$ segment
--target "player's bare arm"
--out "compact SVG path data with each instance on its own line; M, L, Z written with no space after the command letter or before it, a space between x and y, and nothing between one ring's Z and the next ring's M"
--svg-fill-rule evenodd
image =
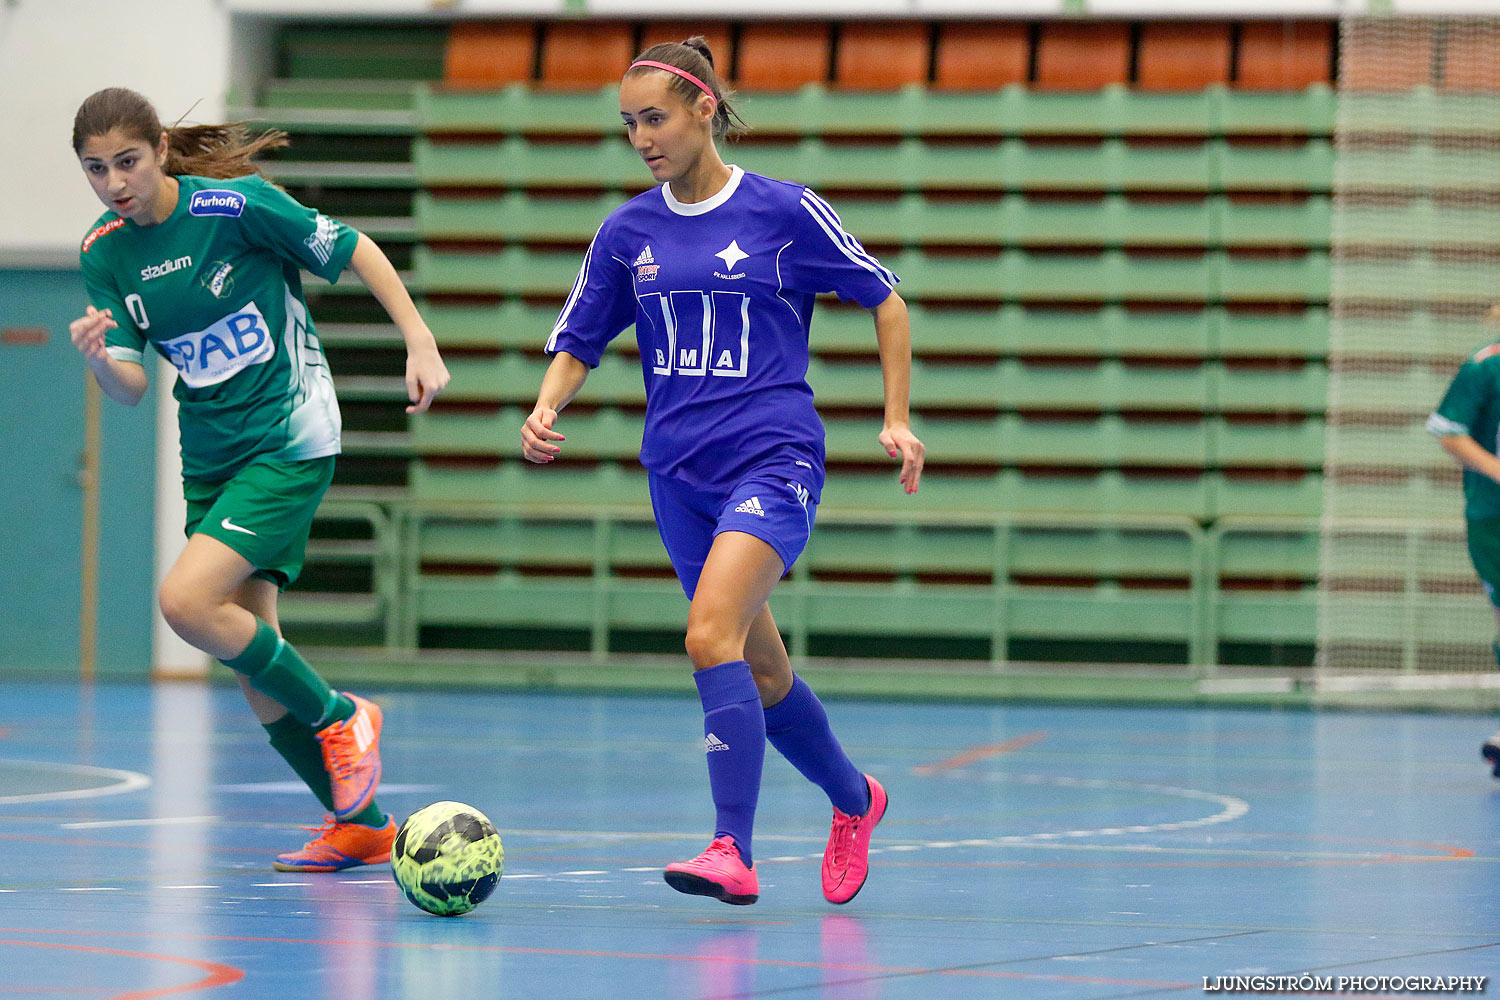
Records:
M1439 443L1461 466L1479 473L1500 483L1500 458L1485 449L1473 437L1463 434L1452 434L1439 437Z
M355 251L350 261L350 267L380 303L402 334L407 349L406 384L411 405L405 411L410 414L425 412L451 378L442 359L434 337L419 313L394 267L379 246L364 233L360 233Z
M118 325L113 318L110 310L101 311L89 304L84 315L70 323L70 337L73 344L84 356L86 363L103 392L114 401L130 406L136 406L145 394L148 384L143 365L112 359L107 352L104 339L108 331Z
M909 406L911 365L910 328L907 306L900 295L894 291L871 311L874 319L881 364L884 395L884 424L878 439L892 458L900 457L902 464L899 481L908 495L917 491L925 458L925 445L911 432Z
M565 351L559 351L547 370L540 388L536 406L523 425L521 432L522 452L526 460L540 464L552 461L561 450L559 445L552 443L564 441L565 437L553 429L559 413L575 396L584 383L590 370L587 364Z

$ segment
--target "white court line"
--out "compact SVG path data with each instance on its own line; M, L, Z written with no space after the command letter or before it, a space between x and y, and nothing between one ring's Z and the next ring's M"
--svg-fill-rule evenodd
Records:
M217 816L193 816L191 817L167 817L136 819L78 822L60 824L61 829L89 829L115 827L183 825L217 822L221 818Z
M58 891L67 892L92 892L121 891L120 887L58 887Z
M158 888L173 890L216 890L221 888L221 886L215 885L163 885Z
M0 765L18 765L25 768L113 779L115 783L92 788L0 796L0 805L95 798L131 792L149 787L152 781L148 776L132 771L99 767L89 765L7 759L0 759Z

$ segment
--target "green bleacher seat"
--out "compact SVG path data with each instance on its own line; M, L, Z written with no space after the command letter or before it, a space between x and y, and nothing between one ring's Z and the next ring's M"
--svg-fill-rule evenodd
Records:
M1415 142L1407 145L1380 148L1378 155L1354 150L1344 155L1342 179L1348 187L1426 195L1435 190L1457 193L1477 194L1492 190L1492 179L1500 170L1500 151L1492 147L1463 149L1438 148L1430 142Z
M1461 204L1447 205L1429 198L1415 198L1391 203L1382 202L1348 207L1341 214L1341 240L1349 245L1392 250L1423 249L1436 244L1455 249L1494 252L1500 249L1500 234L1492 212L1477 211L1471 206Z
M260 89L257 106L271 115L306 110L335 110L342 113L403 112L401 119L408 123L407 133L414 131L416 119L412 112L415 101L415 85L410 79L340 79L295 78L267 80ZM294 115L289 121L297 121Z
M1494 299L1492 284L1494 267L1487 260L1435 259L1430 253L1418 251L1406 258L1352 259L1343 263L1341 273L1343 295L1351 299L1370 301L1396 300L1401 302L1422 301L1469 306L1478 311Z
M1210 424L1212 439L1209 450L1208 464L1218 467L1266 467L1318 469L1323 465L1324 423L1322 419L1309 418L1273 423L1239 423L1231 421L1216 421Z
M1292 414L1321 413L1326 407L1328 373L1325 365L1290 362L1285 368L1223 366L1216 368L1212 407L1225 413L1259 413L1282 412Z
M540 350L545 344L559 313L558 307L530 305L513 299L494 305L468 305L424 300L417 304L440 346L444 348Z
M1315 588L1297 592L1232 591L1218 595L1215 619L1212 625L1215 634L1221 642L1263 643L1293 643L1310 644L1317 639L1318 596Z
M1332 227L1331 199L1325 195L1293 196L1277 202L1243 201L1227 198L1208 199L1214 210L1214 227L1209 244L1242 248L1285 247L1325 250L1330 246Z
M1223 518L1216 528L1212 547L1219 576L1226 579L1285 578L1315 581L1318 573L1321 540L1314 523L1305 524L1300 530L1291 526L1276 527L1263 523L1239 521L1233 518Z
M414 200L413 217L418 230L429 240L476 239L500 240L510 242L589 242L608 214L622 202L622 197L615 195L592 195L567 199L530 197L523 192L513 191L500 196L486 198L437 196L428 192L419 192Z
M1204 144L1214 148L1217 155L1216 188L1228 191L1252 191L1326 193L1332 190L1334 153L1332 143L1325 139L1312 139L1307 141L1276 144L1242 144L1217 140Z
M1321 360L1326 359L1329 343L1329 313L1325 306L1310 306L1306 308L1287 308L1270 312L1229 312L1210 310L1208 314L1216 320L1215 354L1226 358L1279 358Z
M1436 122L1464 121L1466 131L1500 137L1500 97L1482 92L1439 92L1428 86L1415 86L1398 92L1355 91L1345 95L1341 112L1344 116L1344 127L1352 134L1373 134L1381 137L1404 133L1419 137L1432 136Z
M410 467L410 492L414 506L480 504L556 504L559 498L586 498L602 507L648 506L649 496L644 470L628 469L614 463L568 465L566 461L539 467L519 458L519 430L516 426L514 451L505 453L515 456L499 463L455 464L430 461L419 456Z
M1272 257L1228 254L1219 259L1221 270L1218 296L1227 301L1243 303L1266 302L1290 302L1323 303L1331 296L1331 269L1327 252L1293 253Z
M1207 517L1291 517L1316 519L1323 509L1323 480L1320 474L1308 472L1287 477L1217 473L1207 477L1212 487Z

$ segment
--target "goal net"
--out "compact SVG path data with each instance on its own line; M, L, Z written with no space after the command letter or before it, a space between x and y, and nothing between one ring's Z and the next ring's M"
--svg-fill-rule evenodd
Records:
M1484 322L1487 307L1500 299L1500 17L1353 16L1342 20L1336 130L1329 376L1319 588L1318 670L1323 681L1350 674L1461 681L1497 676L1490 646L1497 626L1467 557L1459 470L1423 425L1466 355L1487 338L1500 339L1500 327Z

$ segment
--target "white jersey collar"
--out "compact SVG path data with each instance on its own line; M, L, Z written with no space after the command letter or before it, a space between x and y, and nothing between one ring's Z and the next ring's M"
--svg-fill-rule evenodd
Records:
M661 184L661 189L668 208L676 214L684 216L695 216L704 214L724 204L735 192L744 174L744 170L736 165L730 165L731 177L719 191L703 201L694 203L684 203L675 198L668 183Z

